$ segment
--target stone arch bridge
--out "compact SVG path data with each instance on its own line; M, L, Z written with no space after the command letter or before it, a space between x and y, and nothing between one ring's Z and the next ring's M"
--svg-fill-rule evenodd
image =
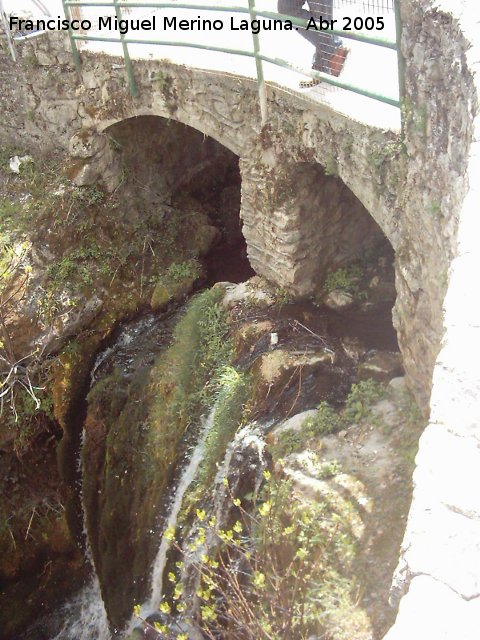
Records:
M152 115L181 122L215 139L239 157L242 182L241 215L249 259L254 270L299 296L312 294L323 272L349 257L349 247L358 251L367 246L369 234L377 224L395 251L397 299L393 317L409 384L431 423L422 437L417 469L415 494L396 581L396 597L404 596L397 621L387 638L473 638L480 619L480 500L462 489L470 476L480 482L479 417L474 395L480 390L478 367L471 355L472 341L478 344L479 316L462 289L469 273L479 266L479 248L472 245L476 183L469 184L475 165L478 94L474 74L480 51L472 31L474 22L465 9L453 16L446 0L402 0L404 27L402 47L406 65L403 136L360 123L302 96L269 86L269 122L262 128L255 82L245 78L183 67L161 60L135 60L134 69L140 96L133 100L128 91L122 61L100 53L82 52L82 70L78 73L72 63L67 40L57 32L21 42L15 83L4 50L0 62L0 78L3 127L0 143L11 143L22 137L31 146L68 148L72 157L72 179L86 185L101 177L111 189L115 188L115 159L108 141L108 127L125 119ZM465 634L459 635L453 621L463 617ZM361 204L376 224L355 213Z

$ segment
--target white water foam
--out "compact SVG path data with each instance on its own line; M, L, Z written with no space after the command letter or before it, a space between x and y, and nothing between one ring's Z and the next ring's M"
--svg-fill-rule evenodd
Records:
M175 528L185 493L195 478L200 464L204 456L204 450L205 438L213 424L215 412L215 407L213 407L203 424L198 443L194 449L189 461L182 474L176 489L164 531L170 528ZM152 576L152 588L149 604L143 607L149 610L149 613L157 611L162 599L163 591L163 575L167 561L167 555L172 542L163 536L153 567Z
M111 637L108 626L107 618L104 606L97 577L95 576L92 581L55 612L55 616L63 620L63 625L60 630L51 640L110 640Z

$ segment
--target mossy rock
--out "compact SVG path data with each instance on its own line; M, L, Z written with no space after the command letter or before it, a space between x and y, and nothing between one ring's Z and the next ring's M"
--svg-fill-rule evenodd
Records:
M166 284L162 281L158 282L153 291L150 303L153 310L158 311L165 309L169 302L173 300L177 301L188 295L192 289L197 278L195 277L191 277Z
M203 268L197 260L190 260L185 262L176 264L172 263L163 276L159 280L155 286L150 300L150 304L153 310L157 311L165 309L171 301L179 301L186 297L192 290L196 282L203 274Z
M171 293L164 284L160 282L156 284L150 302L152 309L156 311L164 309L172 299L173 297L172 291Z
M195 242L197 251L199 256L203 256L207 254L214 245L217 244L220 239L221 235L220 231L215 227L211 225L200 225L196 230L196 237Z

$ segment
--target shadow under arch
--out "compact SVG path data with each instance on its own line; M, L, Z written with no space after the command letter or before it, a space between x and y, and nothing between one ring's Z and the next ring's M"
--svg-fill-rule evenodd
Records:
M240 203L241 181L238 156L216 140L177 120L151 115L130 117L109 126L103 131L118 155L122 179L128 182L134 197L133 208L144 206L151 211L167 207L204 216L208 223L217 229L217 235L209 247L200 247L200 255L205 255L208 271L208 285L220 279L239 282L255 274L247 260L246 245L240 222ZM188 233L188 229L182 229L180 233Z

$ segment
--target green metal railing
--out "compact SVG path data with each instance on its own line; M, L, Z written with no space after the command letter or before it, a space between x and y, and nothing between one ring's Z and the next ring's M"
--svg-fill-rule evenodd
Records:
M259 35L252 32L253 50L234 49L192 42L156 39L140 39L126 36L119 33L117 37L91 35L73 32L70 28L69 35L73 58L78 69L82 66L77 41L87 41L113 43L121 43L129 87L132 97L138 97L138 91L129 50L129 44L155 45L193 48L255 58L262 123L267 121L267 90L262 63L267 62L300 73L338 88L350 91L395 107L401 107L404 88L404 65L399 45L401 34L399 0L394 0L396 27L396 40L390 40L350 31L336 30L328 30L329 34L397 52L399 79L399 100L339 79L326 73L301 69L287 61L279 58L266 55L261 51ZM88 7L112 7L118 20L123 18L122 9L178 9L244 14L251 19L258 18L289 20L296 27L307 27L307 21L292 16L270 11L257 10L254 0L248 0L248 6L230 6L210 4L197 4L178 2L139 2L124 0L62 0L66 18L72 19L71 8Z

